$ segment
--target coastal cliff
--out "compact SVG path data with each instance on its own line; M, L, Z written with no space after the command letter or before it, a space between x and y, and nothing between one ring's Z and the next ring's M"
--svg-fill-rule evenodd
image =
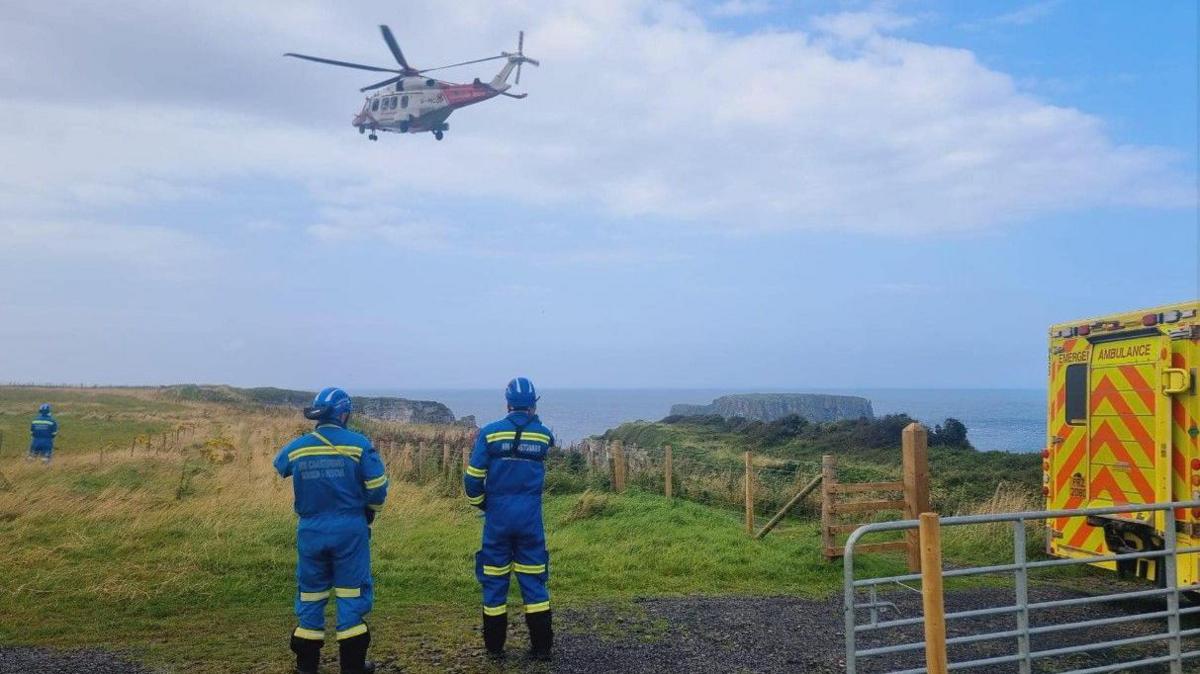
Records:
M167 395L181 399L232 404L301 407L311 403L316 393L270 387L242 388L220 385L177 385L162 388ZM447 406L439 402L414 400L392 397L372 397L352 396L355 412L369 418L406 423L435 424L452 424L456 422L455 416Z
M813 422L822 422L863 418L874 419L871 402L865 398L855 396L816 394L738 394L719 397L708 405L678 404L672 406L670 412L672 416L718 415L727 418L738 417L769 422L791 415L797 415Z

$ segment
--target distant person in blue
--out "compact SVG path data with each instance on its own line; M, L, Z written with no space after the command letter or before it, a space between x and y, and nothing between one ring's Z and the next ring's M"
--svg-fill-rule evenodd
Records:
M31 422L31 441L28 459L40 458L45 463L49 463L52 456L54 440L58 432L58 424L51 414L51 408L49 404L42 404L39 409L38 416Z
M482 428L477 437L464 477L465 490L469 503L485 512L481 549L476 556L476 575L483 592L483 634L486 650L493 659L503 658L507 629L507 598L511 573L516 574L524 604L531 643L530 655L539 660L550 660L553 636L548 588L548 558L543 527L542 498L545 471L544 461L555 440L551 432L536 416L537 395L533 383L527 378L519 377L509 382L505 392L509 415Z
M340 662L342 674L361 674L375 672L375 665L365 660L371 636L364 619L374 603L370 565L369 526L385 501L388 483L383 462L367 437L346 428L352 408L350 396L340 388L328 387L319 392L303 416L317 422L315 429L285 445L273 462L280 475L293 478L295 510L299 516L297 536L298 559L295 610L299 624L291 636L290 646L297 659L296 671L302 674L316 674L325 637L325 607L330 595L335 598Z

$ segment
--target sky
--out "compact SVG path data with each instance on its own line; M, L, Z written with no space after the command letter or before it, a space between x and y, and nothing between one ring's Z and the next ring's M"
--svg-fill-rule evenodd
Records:
M114 0L106 3L14 1L0 8L0 381L103 384L219 383L316 388L493 388L521 373L548 387L780 389L878 387L1041 388L1049 323L1197 298L1200 294L1197 206L1197 4L1189 0L1138 3L1054 0L975 3L746 0L488 0L368 2ZM379 24L390 24L413 66L428 67L511 50L524 29L526 53L542 62L522 75L523 100L497 99L453 113L445 140L388 134L371 143L349 125L374 74L280 57L290 51L389 66ZM442 72L449 80L491 79L494 62Z

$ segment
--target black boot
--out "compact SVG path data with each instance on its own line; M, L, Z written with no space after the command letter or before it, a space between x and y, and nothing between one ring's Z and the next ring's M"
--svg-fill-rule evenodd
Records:
M488 656L494 659L503 659L505 654L504 648L507 635L507 614L492 616L484 614L483 619L483 637Z
M290 648L296 655L296 674L317 674L319 668L320 652L324 642L319 640L305 639L293 635L290 640Z
M375 670L375 663L366 661L366 655L370 640L370 632L341 640L339 640L339 658L342 674L373 674Z
M553 636L551 610L525 614L531 642L530 654L534 659L546 661L551 659Z

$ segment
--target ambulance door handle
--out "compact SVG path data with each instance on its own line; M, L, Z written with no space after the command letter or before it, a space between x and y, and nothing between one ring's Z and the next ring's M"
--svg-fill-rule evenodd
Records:
M1168 395L1186 392L1191 387L1191 375L1186 369L1176 368L1163 368L1163 374L1162 385L1163 393Z

